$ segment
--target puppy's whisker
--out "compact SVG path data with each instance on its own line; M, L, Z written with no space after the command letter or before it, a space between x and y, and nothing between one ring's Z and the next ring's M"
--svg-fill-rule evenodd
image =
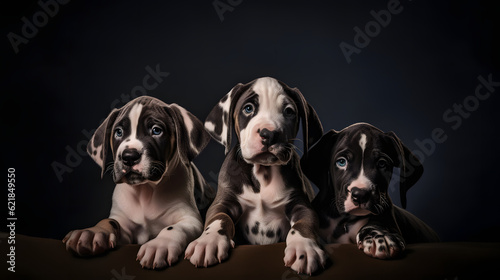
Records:
M384 209L389 207L389 202L387 198L387 195L385 194L381 194L380 201L380 207Z
M376 213L377 214L381 214L383 212L384 208L383 206L379 204L375 204L374 206Z
M111 174L115 173L114 172L114 162L115 161L111 162L106 165L104 173L108 173L109 172Z
M337 205L337 201L335 200L331 200L331 202L329 204L329 208L336 207Z
M300 138L291 138L290 141L298 141L303 143L303 140Z
M152 164L153 166L166 167L166 164L164 162L155 160L156 161L152 161Z
M300 153L303 154L303 151L298 147L294 144L291 144L291 146L292 146L294 150L302 152Z
M344 203L342 199L340 197L338 198L333 201L336 208L339 209L342 205L343 207L343 203Z
M151 164L151 169L152 173L158 172L159 173L164 173L166 169L166 164L164 162L158 161L152 161Z

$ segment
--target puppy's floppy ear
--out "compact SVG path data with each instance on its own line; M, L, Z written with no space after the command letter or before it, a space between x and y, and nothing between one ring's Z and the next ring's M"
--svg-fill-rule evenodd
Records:
M299 111L299 115L302 121L303 140L304 148L303 155L306 156L310 147L323 136L323 128L319 118L312 106L308 104L301 92L296 88L291 88L282 82L280 80L279 82L287 93L294 101Z
M333 148L336 144L338 137L338 132L334 130L331 130L324 135L323 135L319 141L309 150L308 154L302 157L301 162L301 168L304 173L318 188L322 189L327 187L330 180L330 169L332 162Z
M385 133L391 140L398 156L394 158L396 166L400 167L400 198L402 207L406 209L406 201L407 203L406 195L407 191L419 180L423 173L424 169L422 164L419 160L401 141L394 132L389 132Z
M104 121L97 129L94 133L87 146L87 152L91 157L101 168L101 179L106 171L106 166L113 161L113 157L110 146L111 137L113 137L113 125L121 109L113 109L112 111Z
M206 146L210 140L210 137L204 128L202 122L192 114L182 107L176 104L173 104L164 106L166 111L174 121L176 133L176 141L177 151L183 164L189 164Z
M240 83L233 87L229 93L225 95L211 111L205 121L205 128L212 137L221 144L225 146L225 154L228 153L231 146L232 133L233 127L234 109L238 100L253 82L245 84Z

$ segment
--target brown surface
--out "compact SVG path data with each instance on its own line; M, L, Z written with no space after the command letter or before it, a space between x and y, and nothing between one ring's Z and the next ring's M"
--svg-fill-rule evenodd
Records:
M395 260L377 260L366 256L353 245L327 245L327 250L331 258L331 263L326 269L311 277L304 275L298 275L283 265L284 243L261 246L239 246L233 250L229 259L224 263L208 268L195 268L188 260L182 260L172 267L159 271L142 269L135 259L139 246L135 245L123 246L103 256L91 258L77 258L68 253L60 240L48 239L16 235L16 273L10 273L4 260L0 279L121 279L135 280L144 279L242 279L367 279L474 279L495 271L500 259L500 243L451 243L417 244L409 245L403 258ZM7 241L3 236L0 240L1 253L5 261L8 247Z

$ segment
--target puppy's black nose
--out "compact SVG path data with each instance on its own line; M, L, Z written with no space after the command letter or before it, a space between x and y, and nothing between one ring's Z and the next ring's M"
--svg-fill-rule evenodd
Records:
M365 190L355 187L354 186L351 190L351 196L353 203L358 204L362 204L366 202L370 199L371 191L367 190Z
M140 162L141 156L141 154L136 150L138 149L125 149L122 153L122 159L124 164L128 166L132 166Z
M271 131L266 128L263 129L258 131L260 136L262 139L262 144L267 147L268 147L278 142L279 135L278 131L275 130Z

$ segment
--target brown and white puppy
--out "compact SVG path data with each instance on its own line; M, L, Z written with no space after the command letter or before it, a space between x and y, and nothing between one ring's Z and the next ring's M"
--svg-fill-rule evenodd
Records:
M185 255L196 267L208 266L221 262L228 257L228 252L234 245L233 237L241 239L251 244L269 244L287 240L284 259L285 265L300 273L311 274L325 263L326 255L318 244L317 233L317 217L310 205L310 201L313 197L313 190L300 169L299 157L292 142L297 135L301 118L303 131L304 153L322 134L322 126L314 110L306 101L298 89L293 89L276 79L265 77L253 81L247 84L238 84L216 105L206 119L205 126L212 137L225 146L227 156L220 170L217 194L213 204L208 209L204 233L187 247ZM233 125L240 143L231 148L231 137Z
M111 171L116 185L114 191L110 217L101 221L94 227L69 232L63 240L68 251L83 256L100 254L120 244L136 243L141 245L137 258L144 268L161 268L176 262L188 243L200 235L203 229L202 219L197 207L209 206L214 192L191 161L201 152L211 138L198 119L183 108L175 104L168 105L155 98L144 96L132 100L120 109L114 109L94 134L88 145L88 151L91 156L102 168L101 176L107 171Z
M321 189L312 204L319 216L321 237L327 242L354 243L369 256L382 259L395 257L404 250L406 243L433 242L440 240L435 232L427 225L415 216L393 204L388 194L388 189L394 168L400 168L400 194L402 206L406 206L406 191L417 182L423 173L423 168L420 162L393 132L385 133L372 125L364 123L357 123L338 132L333 130L325 134L317 144L310 149L308 156L303 158L301 163L305 174Z

